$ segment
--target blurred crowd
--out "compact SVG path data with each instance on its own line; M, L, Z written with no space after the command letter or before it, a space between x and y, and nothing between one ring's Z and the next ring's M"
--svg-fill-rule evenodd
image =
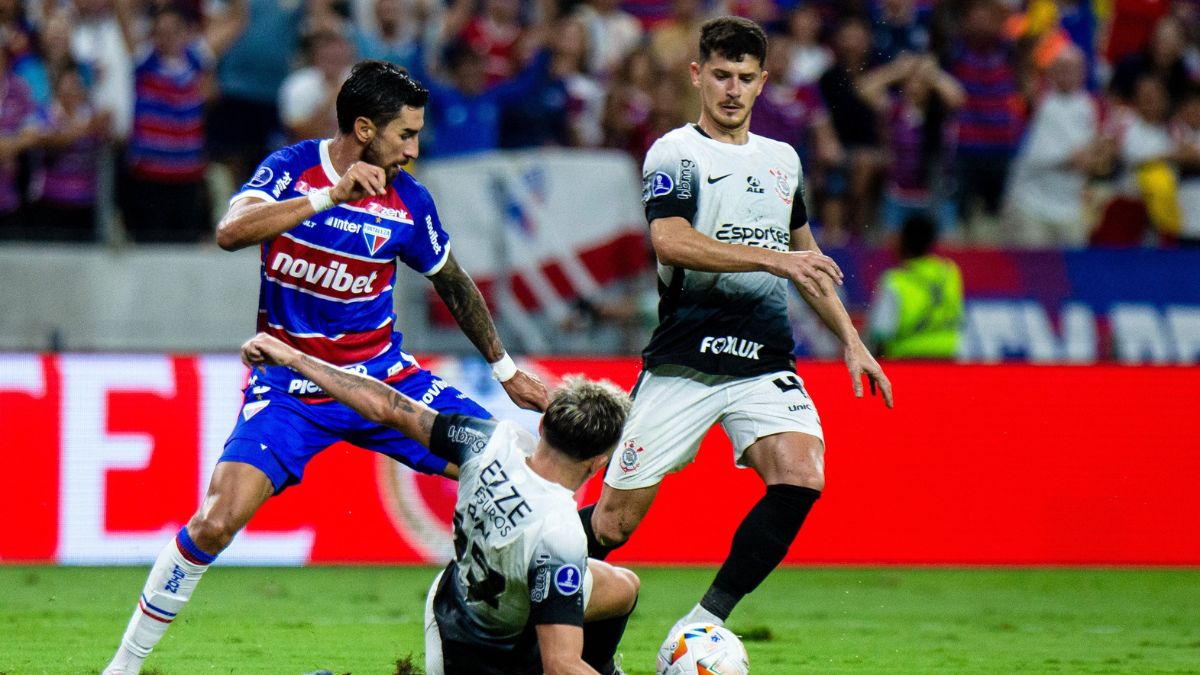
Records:
M742 14L766 26L771 36L767 86L753 112L752 131L794 144L805 165L809 211L824 246L883 242L914 214L934 220L944 240L989 246L1200 245L1200 5L1179 0L503 0L238 0L0 0L0 238L85 240L124 238L134 241L199 241L210 239L222 202L270 150L299 139L334 135L337 88L357 59L385 59L402 65L432 90L421 157L459 156L496 149L554 146L621 148L639 161L658 135L698 117L698 98L687 77L701 21L718 14Z

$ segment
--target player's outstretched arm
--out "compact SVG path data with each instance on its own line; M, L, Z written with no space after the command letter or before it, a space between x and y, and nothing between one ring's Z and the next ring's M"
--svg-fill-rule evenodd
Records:
M823 286L824 293L818 294L812 292L804 285L797 283L797 287L802 296L818 315L822 321L838 338L843 344L845 361L852 379L852 385L856 398L864 396L862 376L866 374L873 394L877 386L882 392L886 405L893 408L893 396L890 382L878 363L863 343L846 310L832 285L832 281L827 279L817 279ZM792 231L791 244L792 250L821 252L808 224Z
M382 195L387 191L386 174L382 168L363 162L356 162L350 166L335 186L302 196L275 202L249 197L235 201L217 226L216 240L221 249L233 251L272 239L297 226L306 219L335 205L359 200L368 195Z
M537 634L542 661L542 665L546 675L598 675L598 672L583 661L582 654L584 639L582 627L566 624L538 624L535 629Z
M508 358L482 295L469 274L459 265L450 251L446 261L438 272L430 277L435 289L466 336L490 364L494 364ZM502 380L502 385L513 402L523 409L545 411L550 399L543 383L535 376L517 369L511 377Z
M306 355L271 336L260 333L243 345L241 352L243 362L250 368L275 365L288 367L319 386L330 396L351 408L368 420L393 427L424 446L429 447L432 429L437 413L430 408L401 394L377 379L338 368L319 359Z
M833 260L819 251L802 250L790 252L776 251L758 247L729 244L715 240L696 231L684 217L674 216L654 219L650 224L652 245L661 264L705 272L745 272L764 271L792 281L815 295L823 295L827 292L821 283L823 279L841 284L842 272Z

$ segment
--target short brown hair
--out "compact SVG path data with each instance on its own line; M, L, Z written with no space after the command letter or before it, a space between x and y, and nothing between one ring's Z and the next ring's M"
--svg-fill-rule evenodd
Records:
M733 61L742 61L747 55L757 58L760 64L764 62L766 57L768 41L764 32L758 24L748 19L732 16L724 16L708 20L701 26L700 33L699 50L701 63L707 61L713 53Z
M566 377L562 386L556 390L543 418L542 429L543 437L550 446L577 460L589 459L612 450L618 441L631 404L629 395L609 381L592 381L582 377Z

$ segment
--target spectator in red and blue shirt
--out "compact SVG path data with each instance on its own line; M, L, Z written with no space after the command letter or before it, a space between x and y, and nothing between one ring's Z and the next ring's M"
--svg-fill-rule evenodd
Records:
M234 0L226 17L212 18L202 36L195 31L197 17L173 4L158 6L152 18L150 39L143 43L136 38L132 0L117 0L117 13L127 48L135 55L135 96L133 126L127 153L127 174L123 202L126 228L136 241L195 241L211 233L211 218L204 181L207 164L205 149L205 106L215 59L225 51L244 28L246 12L245 0Z
M968 8L964 19L962 40L953 51L948 71L963 86L965 101L958 115L957 159L958 203L961 217L970 218L970 208L978 199L987 215L995 216L999 211L1010 164L1016 152L1025 125L1025 104L1018 77L1015 49L1001 34L1005 10L992 0L978 0Z
M95 210L97 199L97 181L100 155L110 123L108 114L96 111L88 100L88 93L78 68L67 68L54 74L53 96L47 115L50 129L41 142L43 150L40 177L40 198L37 204L37 229L31 235L39 239L86 241L95 238Z

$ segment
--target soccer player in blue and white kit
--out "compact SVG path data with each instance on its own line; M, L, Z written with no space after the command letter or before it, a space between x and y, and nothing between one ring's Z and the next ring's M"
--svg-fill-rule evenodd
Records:
M259 244L262 261L258 329L324 361L376 378L440 411L490 419L491 414L423 368L401 348L401 334L395 330L392 291L398 260L429 278L466 335L492 365L493 372L513 401L523 408L543 410L549 400L542 383L517 368L504 349L480 292L453 256L430 193L401 167L416 157L428 91L391 63L368 61L357 64L336 98L339 131L333 139L304 141L271 154L235 196L217 231L218 244L229 251ZM301 481L306 464L317 454L340 439L387 455L421 472L457 477L458 468L395 429L368 421L328 396L314 383L284 366L253 374L245 391L245 401L199 509L157 558L121 643L105 674L134 674L189 599L202 574L268 498Z
M629 406L629 396L611 384L571 378L555 392L543 418L541 439L512 423L434 411L373 378L341 370L304 354L262 333L243 345L242 357L247 366L285 365L321 386L329 394L374 422L395 428L461 467L454 521L455 558L433 584L426 603L426 675L620 675L613 657L637 597L639 581L631 571L588 559L586 536L575 511L574 492L606 464L619 438Z

